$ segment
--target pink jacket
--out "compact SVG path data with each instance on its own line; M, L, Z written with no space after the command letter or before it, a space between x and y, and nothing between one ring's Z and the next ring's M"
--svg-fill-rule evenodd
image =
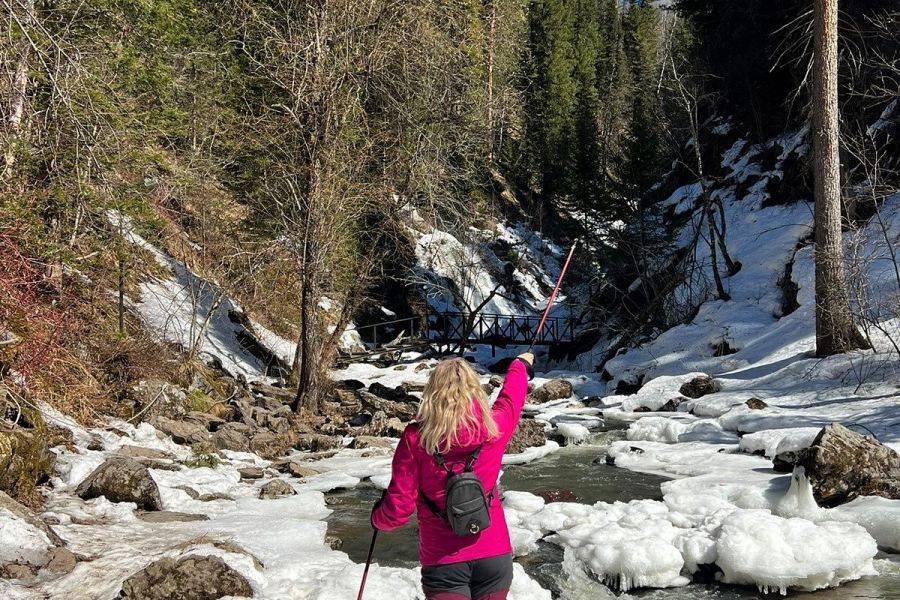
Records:
M512 551L507 525L499 496L495 491L490 507L491 526L475 535L462 537L456 536L442 519L434 514L420 498L421 489L441 510L445 510L445 490L447 474L418 442L418 430L416 424L410 424L402 434L393 459L392 479L380 505L372 512L372 526L383 531L394 530L404 525L415 510L418 518L420 563L425 566L454 563L501 555ZM497 439L486 441L484 430L461 436L461 444L444 455L447 465L459 471L478 445L484 443L474 468L487 493L496 487L505 448L517 425L527 392L528 379L525 365L517 359L511 363L501 393L491 409L500 434Z

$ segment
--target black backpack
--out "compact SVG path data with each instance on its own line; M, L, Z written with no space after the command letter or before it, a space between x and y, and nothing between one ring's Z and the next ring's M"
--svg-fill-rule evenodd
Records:
M490 494L486 495L481 481L472 469L481 451L481 445L473 453L461 472L457 473L447 466L441 453L434 453L433 458L448 474L446 486L446 513L441 511L437 505L420 490L420 496L432 512L446 522L457 536L474 535L489 527L491 523L489 508L494 496L494 489Z

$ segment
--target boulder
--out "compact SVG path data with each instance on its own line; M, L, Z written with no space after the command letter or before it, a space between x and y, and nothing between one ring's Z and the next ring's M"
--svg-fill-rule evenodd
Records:
M554 379L544 384L527 395L526 403L537 404L542 404L550 401L568 398L572 396L574 391L572 385L569 381L561 379Z
M58 547L51 550L48 563L44 567L46 570L57 575L62 575L67 574L74 570L77 565L78 560L75 554L63 547Z
M286 496L295 495L296 491L287 483L281 479L273 479L265 484L260 490L259 497L261 499L272 499Z
M521 419L514 434L507 445L505 452L508 454L517 454L522 452L529 447L539 447L545 445L546 441L546 436L543 423L532 419Z
M75 493L83 499L91 499L102 496L113 502L134 502L141 508L145 510L162 510L162 503L159 490L148 469L133 459L125 457L111 457L98 467L76 488Z
M682 397L676 397L670 399L659 408L657 412L676 412L678 408L681 403L687 400L686 398ZM636 409L635 412L641 412Z
M354 438L350 445L350 448L357 449L375 448L388 449L393 449L393 446L391 442L385 439L371 436L359 436Z
M156 417L151 422L152 425L167 435L169 435L175 443L188 445L205 441L209 438L209 434L205 426L200 425L196 422L180 421L175 420L164 417Z
M815 499L821 506L835 506L849 501L859 496L879 496L891 499L900 499L900 454L871 437L854 432L837 423L833 423L822 429L809 448L802 451L796 465L803 468L812 485Z
M368 410L374 414L379 411L383 412L390 418L396 417L403 421L408 421L414 418L418 410L418 399L414 397L409 397L409 402L401 402L385 399L368 392L360 391L359 394L364 408Z
M28 408L24 407L19 419L27 423L28 427L10 426L0 423L0 490L27 502L35 498L35 485L53 474L55 456L49 449L52 443L51 437L39 412Z
M176 457L172 454L164 451L127 444L120 447L116 452L117 455L138 459L163 460L174 460Z
M265 459L270 460L278 457L284 454L287 450L293 446L294 441L291 435L283 434L276 434L268 432L259 432L250 439L250 450Z
M377 411L368 423L357 431L357 436L382 437L400 437L405 427L402 421L396 417L389 418L383 411Z
M343 444L341 438L337 437L319 434L302 434L298 436L296 449L317 452L341 448Z
M246 467L238 469L238 471L242 480L255 480L262 479L264 475L263 469L259 467Z
M212 442L217 449L225 449L234 451L247 452L250 450L250 436L254 431L254 429L242 423L228 423L217 431L212 436Z
M196 411L186 413L184 421L196 424L210 432L215 432L226 423L226 421L209 413Z
M746 401L745 405L752 410L762 410L768 407L767 403L759 399L755 398L751 398Z
M721 390L721 385L714 379L706 375L702 375L682 385L679 390L679 393L691 399L697 399L709 394L715 393Z
M187 396L183 390L169 382L157 379L140 380L128 393L128 397L133 402L135 415L140 413L145 421L161 416L178 416L184 414L184 404Z
M412 393L420 393L424 392L425 387L424 383L409 382L405 382L400 384L399 388L403 390L407 395L408 399Z
M259 396L276 400L278 404L290 404L296 399L296 391L291 389L275 387L258 381L250 382L250 389Z
M191 555L179 559L165 558L157 561L125 580L119 598L130 600L217 600L225 596L252 597L253 591L247 579L229 566L221 558L213 556L195 556Z
M349 390L357 391L366 388L365 384L361 381L354 379L347 379L336 382L337 387Z
M390 388L378 382L373 382L369 387L369 392L381 398L393 401L402 402L407 399L407 392L400 386L394 388Z

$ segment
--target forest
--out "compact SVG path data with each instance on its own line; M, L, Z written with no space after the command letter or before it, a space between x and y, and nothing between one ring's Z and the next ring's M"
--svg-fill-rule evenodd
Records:
M534 350L537 375L527 394L523 418L503 460L513 482L503 498L516 561L510 599L605 598L632 588L672 588L671 600L721 588L729 600L756 598L752 593L814 591L853 581L845 597L895 598L900 592L900 370L900 5L894 0L125 0L4 0L0 54L0 590L9 598L350 598L360 581L369 521L346 528L391 482L391 458L406 424L416 418L428 377L448 355L467 358L495 400L509 359ZM385 556L369 582L371 597L421 598L414 554ZM536 489L557 467L578 477L600 464L631 474L615 496L595 495L602 471L583 489ZM150 559L182 560L198 547L223 564L199 564L209 596L192 596L177 564L151 573ZM124 457L148 479L140 493L103 490L103 468ZM837 436L844 461L868 464L865 478L821 466L828 436ZM795 552L796 566L769 565L749 548L766 548L765 533ZM598 550L602 539L613 539L617 560ZM234 589L216 591L210 581L236 580ZM152 591L164 579L183 591ZM307 515L297 523L280 520L290 511ZM650 566L628 562L645 551Z

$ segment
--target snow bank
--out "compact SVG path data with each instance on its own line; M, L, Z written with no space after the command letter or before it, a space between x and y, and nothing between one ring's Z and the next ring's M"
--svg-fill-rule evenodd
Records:
M54 546L44 532L28 523L7 509L0 508L0 564L18 561L34 565L43 565L47 560L47 553Z
M654 378L642 387L636 394L626 397L622 403L622 411L631 412L638 408L645 408L655 412L672 399L682 397L679 390L685 384L699 377L706 377L706 373L696 372L673 376L662 376Z
M767 430L746 434L740 440L739 447L742 452L754 454L761 454L771 459L783 452L800 450L810 446L822 428L807 428L790 428Z

